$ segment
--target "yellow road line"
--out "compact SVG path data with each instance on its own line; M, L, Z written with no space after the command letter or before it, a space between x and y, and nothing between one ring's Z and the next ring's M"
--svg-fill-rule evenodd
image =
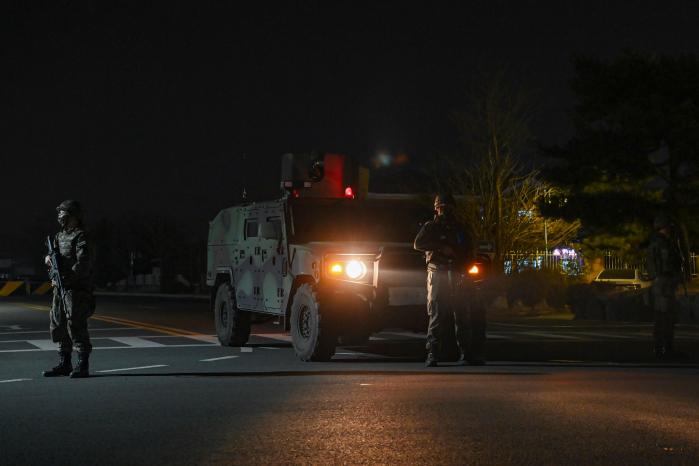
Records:
M163 326L142 322L127 320L110 316L94 316L91 318L98 320L116 324L121 324L137 328L152 330L175 336L193 336L200 335L200 333L169 327Z
M159 332L174 336L198 336L203 334L197 332L193 332L186 330L163 326L143 322L135 321L109 316L93 316L92 319L98 320L110 323L126 325L135 328L158 331ZM51 309L45 306L39 306L27 304L19 304L22 306L34 310L47 312Z

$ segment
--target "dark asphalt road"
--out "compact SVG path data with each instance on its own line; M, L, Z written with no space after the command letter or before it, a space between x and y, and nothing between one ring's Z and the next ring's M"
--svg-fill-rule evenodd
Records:
M688 364L672 366L594 363L563 364L495 361L484 367L443 367L425 370L415 352L423 340L398 333L381 333L369 348L340 348L335 361L328 363L300 363L280 334L259 326L249 348L223 348L211 342L207 311L201 303L100 303L99 319L90 321L96 348L92 362L93 377L83 380L41 378L40 371L54 364L55 354L47 344L46 313L38 303L0 301L0 464L74 465L115 464L560 464L699 464L699 367ZM524 348L567 344L616 345L619 340L643 343L645 327L596 328L534 327L520 323L507 327L490 326L490 343L509 342ZM692 342L694 328L684 329L687 342Z

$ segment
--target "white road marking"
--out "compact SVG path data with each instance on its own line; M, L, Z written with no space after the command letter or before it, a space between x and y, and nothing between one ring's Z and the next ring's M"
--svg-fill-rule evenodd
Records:
M14 379L4 380L0 380L0 383L10 383L14 382L29 381L33 379L23 378L19 378L21 379Z
M217 337L213 335L192 335L186 337L189 338L200 341L215 344L219 344L219 341Z
M176 345L162 345L158 348L181 348L204 347L210 347L215 346L210 344L180 344ZM9 353L28 352L51 351L57 351L57 345L49 349L27 349L5 350L0 350L0 353ZM105 347L94 346L92 350L114 350L137 349L145 349L129 346L103 346Z
M162 344L141 338L137 337L110 337L109 339L122 343L134 348L149 348L160 347L167 346Z
M147 366L133 367L125 368L113 369L97 371L97 372L102 373L116 372L120 371L137 370L154 368L167 367L167 365L150 365L152 366Z
M226 356L214 358L206 359L200 361L202 362L211 362L216 361L230 359L236 358L240 357L236 355L232 355L230 356Z
M251 347L240 347L240 351L245 353L249 353L253 352L253 348Z
M26 340L26 342L36 347L40 350L45 351L57 351L58 347L57 343L56 343L51 340L45 339L43 340Z
M0 328L7 328L11 330L20 330L22 327L19 325L0 325Z
M258 348L261 349L274 350L278 350L281 348L275 347L271 347L263 346Z

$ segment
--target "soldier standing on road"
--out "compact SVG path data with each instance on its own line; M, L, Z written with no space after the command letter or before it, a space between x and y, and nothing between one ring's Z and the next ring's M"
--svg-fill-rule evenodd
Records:
M651 236L647 253L647 265L648 273L652 281L651 293L655 320L654 332L655 352L656 356L660 358L674 355L674 327L677 316L677 305L676 292L678 287L684 279L682 252L670 218L664 214L659 214L654 221L654 231Z
M91 267L87 240L82 221L82 212L80 204L73 200L65 200L57 208L60 231L53 239L53 244L58 254L59 261L58 268L65 291L65 295L62 301L55 286L50 317L50 330L52 341L59 344L59 364L50 370L44 371L43 375L49 377L70 375L71 379L89 377L89 357L92 349L86 320L95 312L95 302L92 290ZM78 352L78 361L74 369L72 366L71 357L74 345ZM45 260L47 265L51 267L51 259L48 255Z
M468 292L463 277L468 262L473 256L473 242L463 226L454 215L455 201L450 193L436 195L434 202L435 216L433 220L425 223L415 239L413 248L425 253L427 265L427 310L429 317L426 347L428 351L426 367L437 367L439 353L443 340L446 323L453 314L457 342L460 350L459 363L481 365L485 362L482 354L485 332L485 318L480 322L471 296L467 296Z

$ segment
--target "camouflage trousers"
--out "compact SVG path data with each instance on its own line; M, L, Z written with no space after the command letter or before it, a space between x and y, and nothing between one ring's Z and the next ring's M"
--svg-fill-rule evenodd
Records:
M480 306L474 291L462 279L459 275L451 271L428 269L427 284L427 310L429 318L426 349L431 352L445 352L442 346L448 338L446 332L452 332L451 323L460 350L466 358L472 357L476 358L483 357L485 341L485 333L486 323L484 306Z
M653 306L655 323L654 328L654 338L656 350L661 350L670 351L673 349L674 337L674 328L677 317L677 302L676 293L678 285L677 280L671 278L659 277L653 280L651 291Z
M54 290L52 306L50 314L50 332L52 341L59 344L59 352L71 353L74 346L79 353L90 353L92 349L87 324L88 318L94 313L95 307L94 295L90 291L80 290L66 290L65 297L65 302L61 302L58 292Z

